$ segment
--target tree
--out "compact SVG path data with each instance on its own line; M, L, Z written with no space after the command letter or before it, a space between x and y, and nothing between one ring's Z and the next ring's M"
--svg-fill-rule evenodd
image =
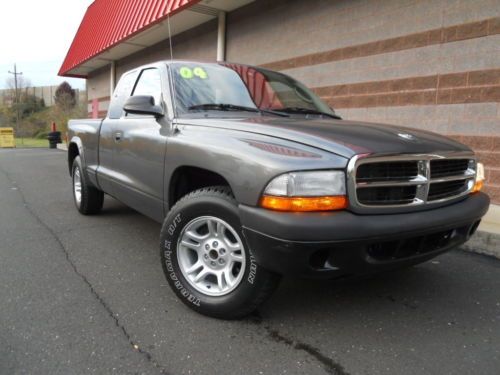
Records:
M45 103L43 99L37 98L35 95L24 93L20 96L20 114L22 119L32 114L40 111L45 108Z
M6 81L8 89L5 102L10 108L10 112L14 118L12 121L15 121L15 116L18 110L20 121L34 113L41 111L45 108L45 103L43 99L39 99L33 94L31 94L29 89L31 85L30 80L20 75L17 78L17 99L16 96L15 85L16 85L14 77L9 77Z
M14 72L8 71L14 75L6 79L6 84L8 89L8 93L7 100L9 107L4 110L2 117L2 122L7 122L13 124L17 134L21 134L21 121L22 111L24 106L21 98L23 89L26 89L30 84L29 80L25 78L22 73L18 73L14 65Z
M67 112L74 108L76 104L76 93L75 91L68 82L64 81L58 87L55 93L54 99L56 104L63 112Z
M13 76L11 76L6 79L6 86L8 91L7 98L11 105L16 105L16 78ZM17 75L17 87L19 98L18 98L20 103L22 99L21 97L22 92L31 86L31 81L22 75Z
M6 106L4 106L1 102L0 105L0 127L8 127L12 125L12 114L10 109Z
M21 91L26 88L31 87L31 81L27 78L22 75L18 75L17 78L17 87L19 91ZM8 89L12 92L11 94L14 98L15 94L15 77L11 76L9 76L6 80L6 85Z

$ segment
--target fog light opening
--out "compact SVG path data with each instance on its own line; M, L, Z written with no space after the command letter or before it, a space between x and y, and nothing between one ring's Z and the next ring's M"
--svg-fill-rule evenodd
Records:
M475 234L475 233L477 229L480 224L481 220L478 220L477 222L472 225L469 231L468 236L470 237Z
M326 250L320 250L315 252L310 256L309 263L312 268L316 269L320 269L331 268L327 264L329 256L329 251L325 249Z

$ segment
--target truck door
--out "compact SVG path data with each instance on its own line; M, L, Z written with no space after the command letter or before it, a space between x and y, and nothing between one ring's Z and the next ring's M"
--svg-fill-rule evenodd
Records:
M163 220L163 179L167 134L170 125L166 116L158 119L150 115L142 115L126 114L113 123L113 171L114 183L113 192L115 197L140 212L157 220ZM156 104L163 105L162 88L168 86L162 86L162 76L158 67L150 67L141 71L132 91L132 95L150 95L154 97Z
M114 196L114 182L117 177L114 171L114 158L113 153L115 145L114 130L118 122L124 115L123 106L126 100L131 94L139 72L137 71L131 71L122 76L112 96L108 112L108 116L104 119L100 129L99 140L99 164L97 176L100 188L107 193Z

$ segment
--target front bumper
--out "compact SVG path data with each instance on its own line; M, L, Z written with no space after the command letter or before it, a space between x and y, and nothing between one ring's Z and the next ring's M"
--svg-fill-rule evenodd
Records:
M240 215L246 240L258 264L267 269L282 274L331 278L352 275L366 274L423 262L439 254L466 242L477 227L482 216L488 211L489 197L482 193L477 193L451 205L430 210L417 212L396 214L358 215L348 211L343 211L324 213L286 213L240 205Z

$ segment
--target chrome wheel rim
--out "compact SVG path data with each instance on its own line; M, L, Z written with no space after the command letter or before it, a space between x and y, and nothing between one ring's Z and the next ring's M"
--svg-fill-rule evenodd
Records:
M241 282L245 271L246 257L242 240L237 233L227 222L212 216L203 216L190 221L183 229L179 237L177 248L179 266L183 275L192 287L203 294L213 296L223 296L234 290Z
M77 167L74 172L73 180L74 194L75 200L78 206L80 205L81 201L81 188L82 190L81 181L81 176L80 171Z

